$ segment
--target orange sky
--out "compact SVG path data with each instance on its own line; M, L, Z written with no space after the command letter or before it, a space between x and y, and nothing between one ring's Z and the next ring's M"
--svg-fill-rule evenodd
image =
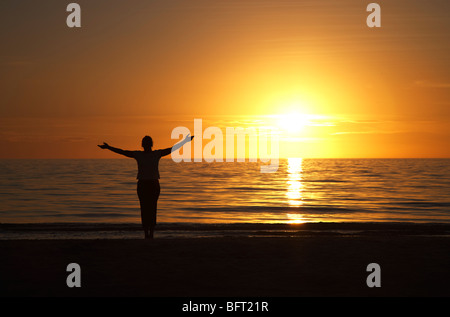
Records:
M104 141L121 148L139 149L141 136L152 135L156 148L169 146L177 140L170 140L171 131L179 125L193 129L194 118L202 118L205 126L234 127L272 123L274 117L295 112L302 118L297 131L282 130L280 157L450 157L450 41L449 1L377 1L381 6L382 28L372 30L366 26L366 7L371 1L271 0L78 1L82 10L82 28L70 29L65 25L67 3L59 1L20 1L4 0L0 6L0 37L2 44L0 64L0 134L1 158L94 158L117 157L114 153L99 150L96 145Z

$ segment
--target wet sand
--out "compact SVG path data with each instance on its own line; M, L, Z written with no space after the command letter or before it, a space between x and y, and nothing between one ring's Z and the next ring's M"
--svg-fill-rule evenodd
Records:
M353 236L317 235L295 237L213 238L190 238L156 239L152 241L127 239L105 240L0 240L0 296L108 296L192 297L199 296L253 297L262 296L272 297L349 296L450 296L450 237L432 236L382 235L357 235ZM66 279L69 274L66 270L68 263L78 263L81 268L81 288L69 288L66 284ZM368 263L378 263L381 268L381 288L369 288L365 281L369 274L366 270Z

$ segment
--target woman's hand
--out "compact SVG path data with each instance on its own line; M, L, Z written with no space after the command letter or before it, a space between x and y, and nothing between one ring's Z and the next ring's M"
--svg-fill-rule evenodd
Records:
M108 144L104 142L103 145L98 145L98 147L100 147L102 149L108 149L109 147L109 145Z

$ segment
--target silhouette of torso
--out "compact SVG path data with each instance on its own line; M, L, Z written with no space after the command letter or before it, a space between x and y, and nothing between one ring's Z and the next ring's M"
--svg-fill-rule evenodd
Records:
M161 150L156 150L154 151L133 151L133 155L137 162L138 166L138 170L137 179L141 180L160 179L159 170L159 161L162 155Z

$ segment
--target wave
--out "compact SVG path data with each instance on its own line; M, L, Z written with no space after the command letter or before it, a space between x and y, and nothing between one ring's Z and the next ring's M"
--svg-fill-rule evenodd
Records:
M324 179L310 180L304 179L306 180L302 180L302 183L345 183L349 181L342 180L328 179Z
M291 224L269 223L244 223L224 224L202 223L161 223L157 225L156 238L207 238L230 237L286 237L284 238L315 236L356 236L369 235L373 236L388 235L392 236L411 235L429 235L450 236L450 224L442 223L436 223L372 222L328 222ZM28 224L0 224L0 240L23 239L142 239L142 230L140 224L132 223L32 223Z
M207 212L265 212L263 211L272 212L293 212L306 213L304 212L313 213L345 213L364 212L368 212L361 209L355 209L342 207L332 206L209 206L207 207L184 207L179 209L188 211Z
M252 187L247 186L245 187L226 187L222 189L228 190L232 190L247 191L283 191L285 190L281 188L265 187L256 186Z
M406 201L404 202L397 202L397 204L402 205L412 206L417 207L428 207L426 208L435 207L450 207L450 202L438 202L418 201Z

